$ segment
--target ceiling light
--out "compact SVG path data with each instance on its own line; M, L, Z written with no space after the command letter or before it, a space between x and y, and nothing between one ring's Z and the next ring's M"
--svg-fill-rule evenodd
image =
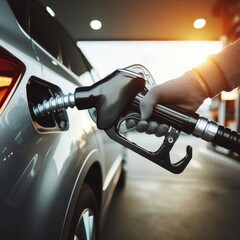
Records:
M202 19L199 19L195 20L193 26L194 24L194 28L199 29L203 28L206 24L206 20L201 18Z
M49 14L53 17L55 17L55 14L53 10L48 6L47 5L46 9Z
M97 30L101 29L102 25L102 23L98 20L92 20L90 23L90 27L95 30Z

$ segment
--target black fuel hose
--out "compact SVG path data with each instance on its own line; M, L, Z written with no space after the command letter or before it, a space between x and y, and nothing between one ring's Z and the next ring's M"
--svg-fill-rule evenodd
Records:
M201 116L194 112L190 111L177 107L170 106L157 104L154 108L152 113L151 120L155 121L159 123L164 123L186 133L202 139L208 142L211 142L219 146L223 147L239 154L240 154L240 135L238 132L234 131L206 118ZM139 112L139 105L141 101L142 95L138 94L132 103L131 107L133 111Z

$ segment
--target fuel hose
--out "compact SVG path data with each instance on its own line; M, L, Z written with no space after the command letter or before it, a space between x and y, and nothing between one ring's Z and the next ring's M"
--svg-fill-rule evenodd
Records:
M213 121L201 116L194 112L190 111L177 107L170 106L157 104L154 108L152 113L151 120L155 121L159 123L163 123L178 129L178 130L202 139L208 142L211 142L219 146L223 147L239 154L240 154L240 134L237 132L223 126ZM132 109L135 111L139 111L139 106L142 96L138 94L132 103Z

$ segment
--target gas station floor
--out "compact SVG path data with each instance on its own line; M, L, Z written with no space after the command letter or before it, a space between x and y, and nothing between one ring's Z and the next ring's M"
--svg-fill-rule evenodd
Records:
M222 240L239 240L240 232L239 224L240 218L240 164L236 161L222 156L207 149L205 144L202 140L194 139L189 136L184 136L179 140L172 157L178 160L184 155L186 145L190 143L193 147L194 153L193 158L190 163L182 174L178 175L167 172L166 170L130 151L128 153L128 175L126 185L124 189L115 193L104 223L101 240L144 240L148 239L155 240L173 240L177 239L192 240L211 240L215 239ZM144 141L151 145L156 143L145 139Z

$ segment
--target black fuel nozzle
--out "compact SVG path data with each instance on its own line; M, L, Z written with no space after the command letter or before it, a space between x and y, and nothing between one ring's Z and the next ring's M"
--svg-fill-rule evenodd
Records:
M142 75L123 69L118 69L100 81L90 86L84 87L80 87L76 88L74 93L69 93L68 95L58 96L45 101L41 104L39 104L33 108L34 114L39 118L44 116L48 114L53 111L58 111L58 110L76 107L80 110L85 109L95 108L97 113L97 121L96 121L98 128L103 130L107 129L116 123L127 106L131 104L136 95L145 88L145 81Z
M96 108L97 116L97 125L99 129L105 130L109 128L115 124L119 119L128 106L129 106L138 93L144 89L145 85L145 81L142 75L124 69L120 69L115 71L111 74L106 77L102 80L88 87L80 87L75 90L75 102L76 106L79 110L84 109L92 108Z

